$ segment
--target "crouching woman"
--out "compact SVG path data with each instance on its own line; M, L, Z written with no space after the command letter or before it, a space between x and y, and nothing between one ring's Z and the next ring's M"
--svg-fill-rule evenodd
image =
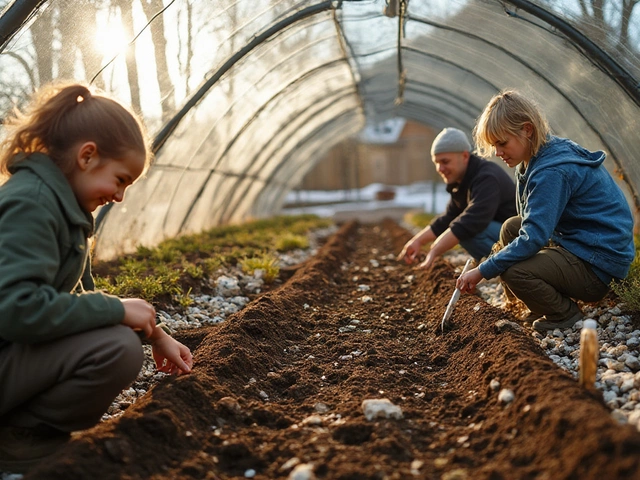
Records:
M633 238L633 216L624 195L603 165L605 153L601 151L591 152L570 140L552 135L548 123L539 109L532 101L515 91L503 91L491 99L479 119L474 131L475 140L480 154L486 156L494 154L515 170L517 215L504 222L499 239L501 250L457 280L457 286L463 292L471 292L482 278L490 279L499 275L507 294L513 294L528 307L533 328L540 331L571 327L583 316L575 300L591 302L601 300L607 293L612 280L625 278L635 254Z

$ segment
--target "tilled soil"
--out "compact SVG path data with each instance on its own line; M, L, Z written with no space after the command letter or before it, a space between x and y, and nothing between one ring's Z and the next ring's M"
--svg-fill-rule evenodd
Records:
M61 452L57 459L30 472L24 479L233 479L252 477L258 479L288 478L296 461L312 465L318 479L640 479L640 432L613 421L599 394L582 389L570 375L554 365L527 334L512 323L514 318L471 295L462 296L453 314L451 329L442 334L439 325L455 284L454 267L441 260L430 273L415 270L393 259L411 234L391 221L371 226L348 223L280 288L266 293L218 326L178 335L194 352L195 366L192 375L166 379L119 417L78 435ZM366 420L361 404L365 400L386 398L402 409L403 417ZM512 403L500 402L492 380L516 394Z

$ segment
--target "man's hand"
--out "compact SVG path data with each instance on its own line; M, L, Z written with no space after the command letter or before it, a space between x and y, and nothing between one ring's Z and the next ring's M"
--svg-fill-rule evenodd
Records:
M415 261L418 254L421 248L421 244L418 239L412 239L406 243L397 258L398 261L404 260L406 264L411 264Z
M429 271L433 267L434 263L438 256L433 252L435 251L429 251L424 261L422 262L416 267L415 268Z

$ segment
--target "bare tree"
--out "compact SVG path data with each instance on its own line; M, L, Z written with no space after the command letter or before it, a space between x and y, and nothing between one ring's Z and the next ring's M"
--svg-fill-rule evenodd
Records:
M629 28L634 8L639 3L639 0L622 0L622 12L619 33L619 46L629 50L635 50L633 41L631 43Z
M96 49L94 34L97 30L97 17L98 5L96 0L77 0L64 4L64 9L60 9L58 16L58 29L60 33L60 49L58 73L58 78L69 79L76 78L75 66L79 54L87 77L90 78L101 69L101 58ZM81 18L85 21L80 27L68 19ZM104 82L101 77L97 77L95 82L98 87L104 88Z
M38 82L34 87L48 83L53 80L53 56L51 53L54 37L54 9L51 7L44 10L38 18L38 20L31 25L31 32L35 53L35 57L37 68Z
M133 110L139 113L142 111L141 105L138 67L135 56L135 45L130 45L127 47L125 60L131 101L131 106ZM125 34L128 39L133 39L135 35L134 26L132 5L129 0L115 0L114 4L120 8L123 29Z
M166 55L167 47L167 42L164 33L164 20L162 15L152 18L164 8L162 0L140 0L147 20L151 22L150 28L153 44L157 78L160 91L161 99L162 116L163 120L168 119L175 110L174 88L171 82Z
M180 67L180 72L184 80L185 92L189 93L189 85L192 72L192 68L191 64L193 57L193 33L194 29L193 14L193 4L188 0L185 3L185 8L184 13L180 13L178 17L177 29L178 37L178 59ZM182 31L181 24L183 21L187 23L184 29L186 38L183 39L181 35ZM184 20L181 19L185 16Z
M626 51L637 53L637 48L631 40L630 24L634 9L640 0L578 0L577 5L579 6L580 16L578 23L579 28L594 41L599 44L622 53ZM558 0L553 0L545 3L562 11L566 9L566 3Z

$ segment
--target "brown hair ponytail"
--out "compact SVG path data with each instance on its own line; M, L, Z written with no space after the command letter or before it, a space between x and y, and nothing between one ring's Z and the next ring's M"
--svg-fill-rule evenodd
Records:
M101 155L110 158L118 158L131 151L143 154L146 159L146 167L150 163L151 157L148 138L141 122L131 111L116 101L102 94L94 94L87 86L81 84L51 85L41 88L23 112L16 110L13 116L5 122L6 134L5 140L0 144L0 174L11 175L11 166L25 157L15 156L20 153L28 154L36 152L47 153L64 173L68 174L73 167L74 161L71 150L73 146L85 141L95 141Z

